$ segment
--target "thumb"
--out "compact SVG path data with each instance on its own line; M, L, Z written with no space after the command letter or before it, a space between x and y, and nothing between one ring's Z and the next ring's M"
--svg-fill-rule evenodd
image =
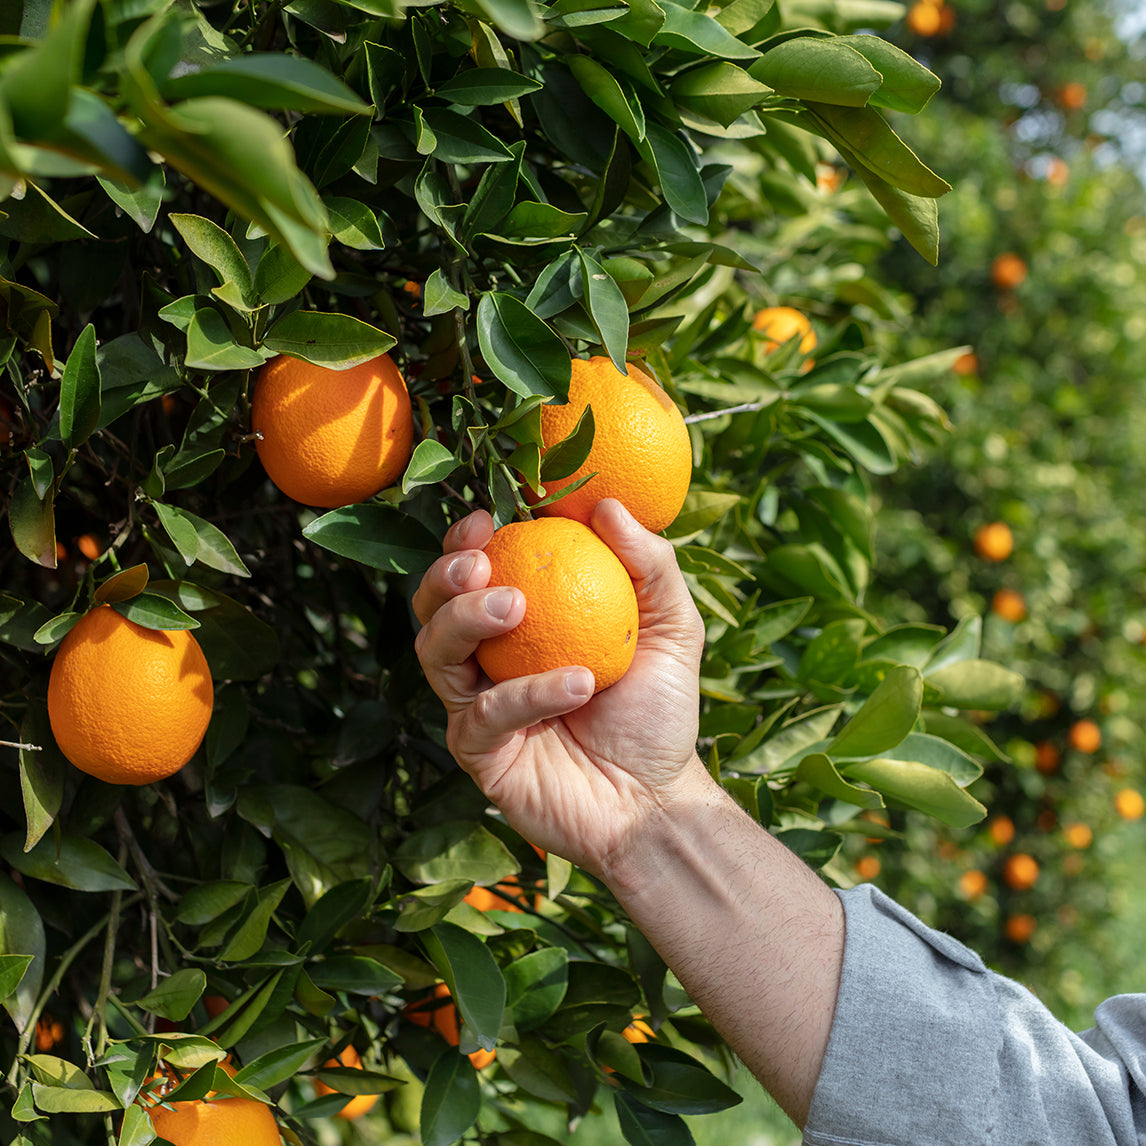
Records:
M591 526L621 561L633 581L639 608L642 639L655 634L682 646L698 657L703 644L704 632L702 621L678 565L674 548L668 540L645 529L617 499L604 499L595 506Z

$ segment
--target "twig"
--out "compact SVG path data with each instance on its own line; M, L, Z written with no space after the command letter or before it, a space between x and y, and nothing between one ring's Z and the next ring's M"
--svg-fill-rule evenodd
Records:
M752 402L714 411L691 414L683 419L687 425L728 415L746 412L755 412L773 404L774 400L769 402Z

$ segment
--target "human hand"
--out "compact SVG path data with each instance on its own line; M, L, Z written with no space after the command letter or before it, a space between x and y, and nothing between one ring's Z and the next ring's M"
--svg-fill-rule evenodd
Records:
M447 743L455 758L518 832L535 844L600 875L631 837L681 801L691 801L710 778L696 754L699 702L698 674L704 628L678 567L671 543L644 530L617 500L600 501L591 520L594 529L623 563L634 582L640 617L637 649L630 669L617 683L593 697L593 675L584 667L569 666L492 685L473 655L480 641L513 628L524 616L526 604L520 590L489 586L490 566L483 550L495 530L488 514L479 510L453 526L444 538L444 554L427 573L412 600L423 627L416 638L416 650L428 679L448 712Z

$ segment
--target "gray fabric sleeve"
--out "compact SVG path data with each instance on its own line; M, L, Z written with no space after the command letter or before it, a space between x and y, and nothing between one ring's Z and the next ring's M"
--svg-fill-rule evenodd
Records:
M1026 988L987 969L978 956L946 934L934 931L869 884L838 893L846 911L846 941L840 989L829 1043L802 1141L808 1146L1137 1146L1146 1140L1146 995L1123 995L1107 1000L1097 1009L1095 1027L1077 1036L1057 1021Z

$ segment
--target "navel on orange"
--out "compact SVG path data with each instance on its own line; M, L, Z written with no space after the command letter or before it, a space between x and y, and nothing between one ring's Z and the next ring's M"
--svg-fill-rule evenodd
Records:
M526 615L514 629L481 642L475 655L484 671L495 682L566 666L582 665L593 671L597 692L620 680L634 657L638 634L638 608L632 581L619 559L589 527L567 518L543 518L509 524L496 531L484 550L492 567L490 586L512 586L521 590L526 600Z
M688 431L680 411L658 383L639 367L629 363L626 375L619 372L608 357L574 359L567 403L541 406L541 428L545 451L570 435L588 406L592 407L595 429L593 444L587 459L574 473L562 479L544 482L547 496L590 474L595 475L583 486L555 502L536 511L541 515L572 518L588 526L596 502L607 497L617 498L644 527L656 533L670 525L682 507L691 480L692 452Z
M385 354L346 370L336 371L283 355L268 361L260 371L252 400L252 423L258 455L271 481L287 496L304 504L327 508L345 506L365 500L399 479L411 455L413 434L412 408L405 382L391 358Z
M62 752L78 769L110 783L142 785L167 777L182 768L193 756L208 727L213 706L213 689L208 663L195 637L187 630L159 631L139 626L104 604L87 613L66 635L54 658L48 686L48 711L53 734Z

